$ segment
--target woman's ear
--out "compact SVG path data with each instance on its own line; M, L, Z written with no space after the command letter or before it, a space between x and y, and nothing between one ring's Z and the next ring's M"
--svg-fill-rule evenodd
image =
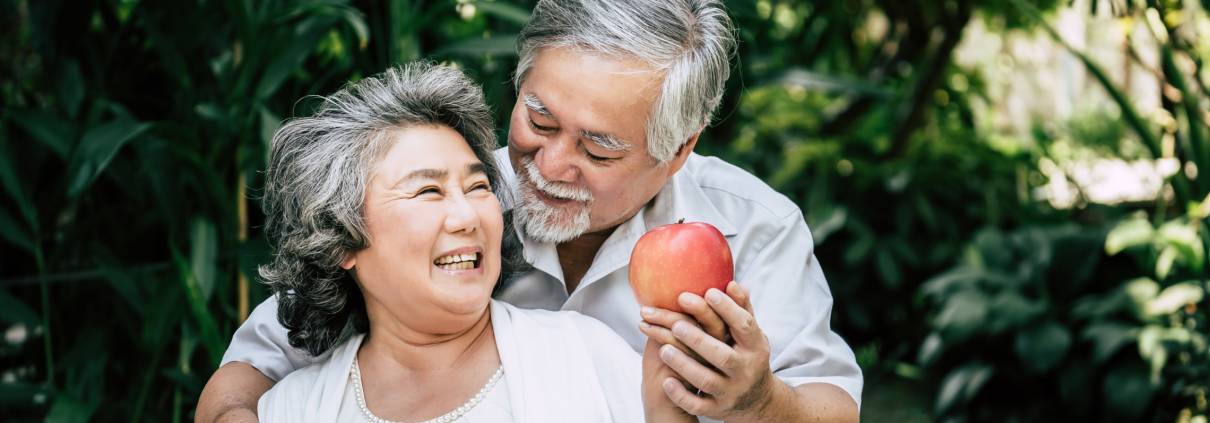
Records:
M349 254L346 259L341 265L344 270L348 270L352 269L355 265L356 261L356 254Z

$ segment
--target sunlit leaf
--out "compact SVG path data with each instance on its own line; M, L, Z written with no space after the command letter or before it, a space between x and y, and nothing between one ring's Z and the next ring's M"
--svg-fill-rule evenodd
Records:
M75 139L75 135L70 123L44 110L13 109L7 111L10 121L28 132L35 139L47 147L62 159L67 159L71 151Z
M1178 248L1173 246L1168 246L1162 250L1156 261L1156 266L1155 273L1157 278L1161 280L1165 279L1170 273L1177 258L1179 257L1180 253Z
M1129 299L1135 304L1141 306L1149 301L1156 296L1160 292L1160 288L1159 284L1147 278L1138 278L1125 283L1125 291Z
M1202 301L1205 293L1203 288L1199 283L1191 282L1182 282L1168 287L1161 291L1158 296L1146 303L1145 310L1149 315L1165 315L1175 312L1189 303L1198 303Z
M206 347L211 363L217 368L227 347L227 341L219 332L217 321L207 306L206 298L193 274L191 267L175 248L171 248L175 265L180 279L185 289L185 295L194 316L201 330L201 338Z
M505 20L521 25L527 23L531 16L531 12L524 8L503 2L495 1L476 1L469 3L474 5L478 11L499 17Z
M1071 345L1071 334L1066 328L1057 322L1051 321L1017 333L1014 344L1015 352L1025 367L1039 373L1047 371L1063 361L1067 352Z
M67 191L67 198L74 198L88 188L105 169L113 158L124 144L146 131L152 124L126 120L116 120L99 125L85 133L69 161L67 173L69 183Z
M976 362L965 365L955 369L948 374L942 382L935 405L934 412L938 414L943 413L959 402L969 401L978 393L994 372L994 367Z
M814 245L819 246L832 234L843 227L847 216L847 209L842 206L838 206L823 214L822 218L814 218L814 212L806 217L807 222L810 229Z
M1106 239L1105 249L1107 254L1114 255L1129 247L1146 244L1151 241L1155 233L1155 231L1150 222L1145 219L1133 219L1124 222L1116 226L1108 235Z
M517 53L515 49L517 34L505 34L503 35L495 35L488 38L472 38L460 41L443 47L433 52L432 55L437 57L449 55L488 55L504 57L507 56L515 56Z
M930 365L938 359L944 350L944 343L939 333L935 331L928 334L921 344L917 359L917 363L921 366L926 367Z

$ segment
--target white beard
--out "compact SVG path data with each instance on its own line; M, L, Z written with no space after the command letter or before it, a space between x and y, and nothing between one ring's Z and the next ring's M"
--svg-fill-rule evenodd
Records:
M521 156L521 166L518 172L517 196L521 202L516 209L517 220L530 238L541 242L560 243L573 240L590 229L590 212L594 199L591 192L584 188L560 182L547 181L542 176L531 156ZM557 207L548 204L536 196L538 191L552 197L573 200L573 204Z

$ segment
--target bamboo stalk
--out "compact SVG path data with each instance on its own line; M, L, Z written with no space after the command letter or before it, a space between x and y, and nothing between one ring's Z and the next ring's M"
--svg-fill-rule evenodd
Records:
M238 224L237 239L240 246L247 240L247 228L248 224L246 190L246 172L240 171L239 173L237 191L237 210ZM238 293L238 324L242 325L249 315L249 287L248 280L242 269L238 265L237 261Z

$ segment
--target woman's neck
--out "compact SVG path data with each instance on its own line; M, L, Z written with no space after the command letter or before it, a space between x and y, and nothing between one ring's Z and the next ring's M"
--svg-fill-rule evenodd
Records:
M382 360L389 367L399 366L400 370L419 373L438 372L456 367L486 350L494 350L494 336L492 331L490 306L468 327L446 333L430 333L415 329L386 312L373 313L380 310L367 310L374 318L370 318L370 330L362 344L359 354L361 362Z

